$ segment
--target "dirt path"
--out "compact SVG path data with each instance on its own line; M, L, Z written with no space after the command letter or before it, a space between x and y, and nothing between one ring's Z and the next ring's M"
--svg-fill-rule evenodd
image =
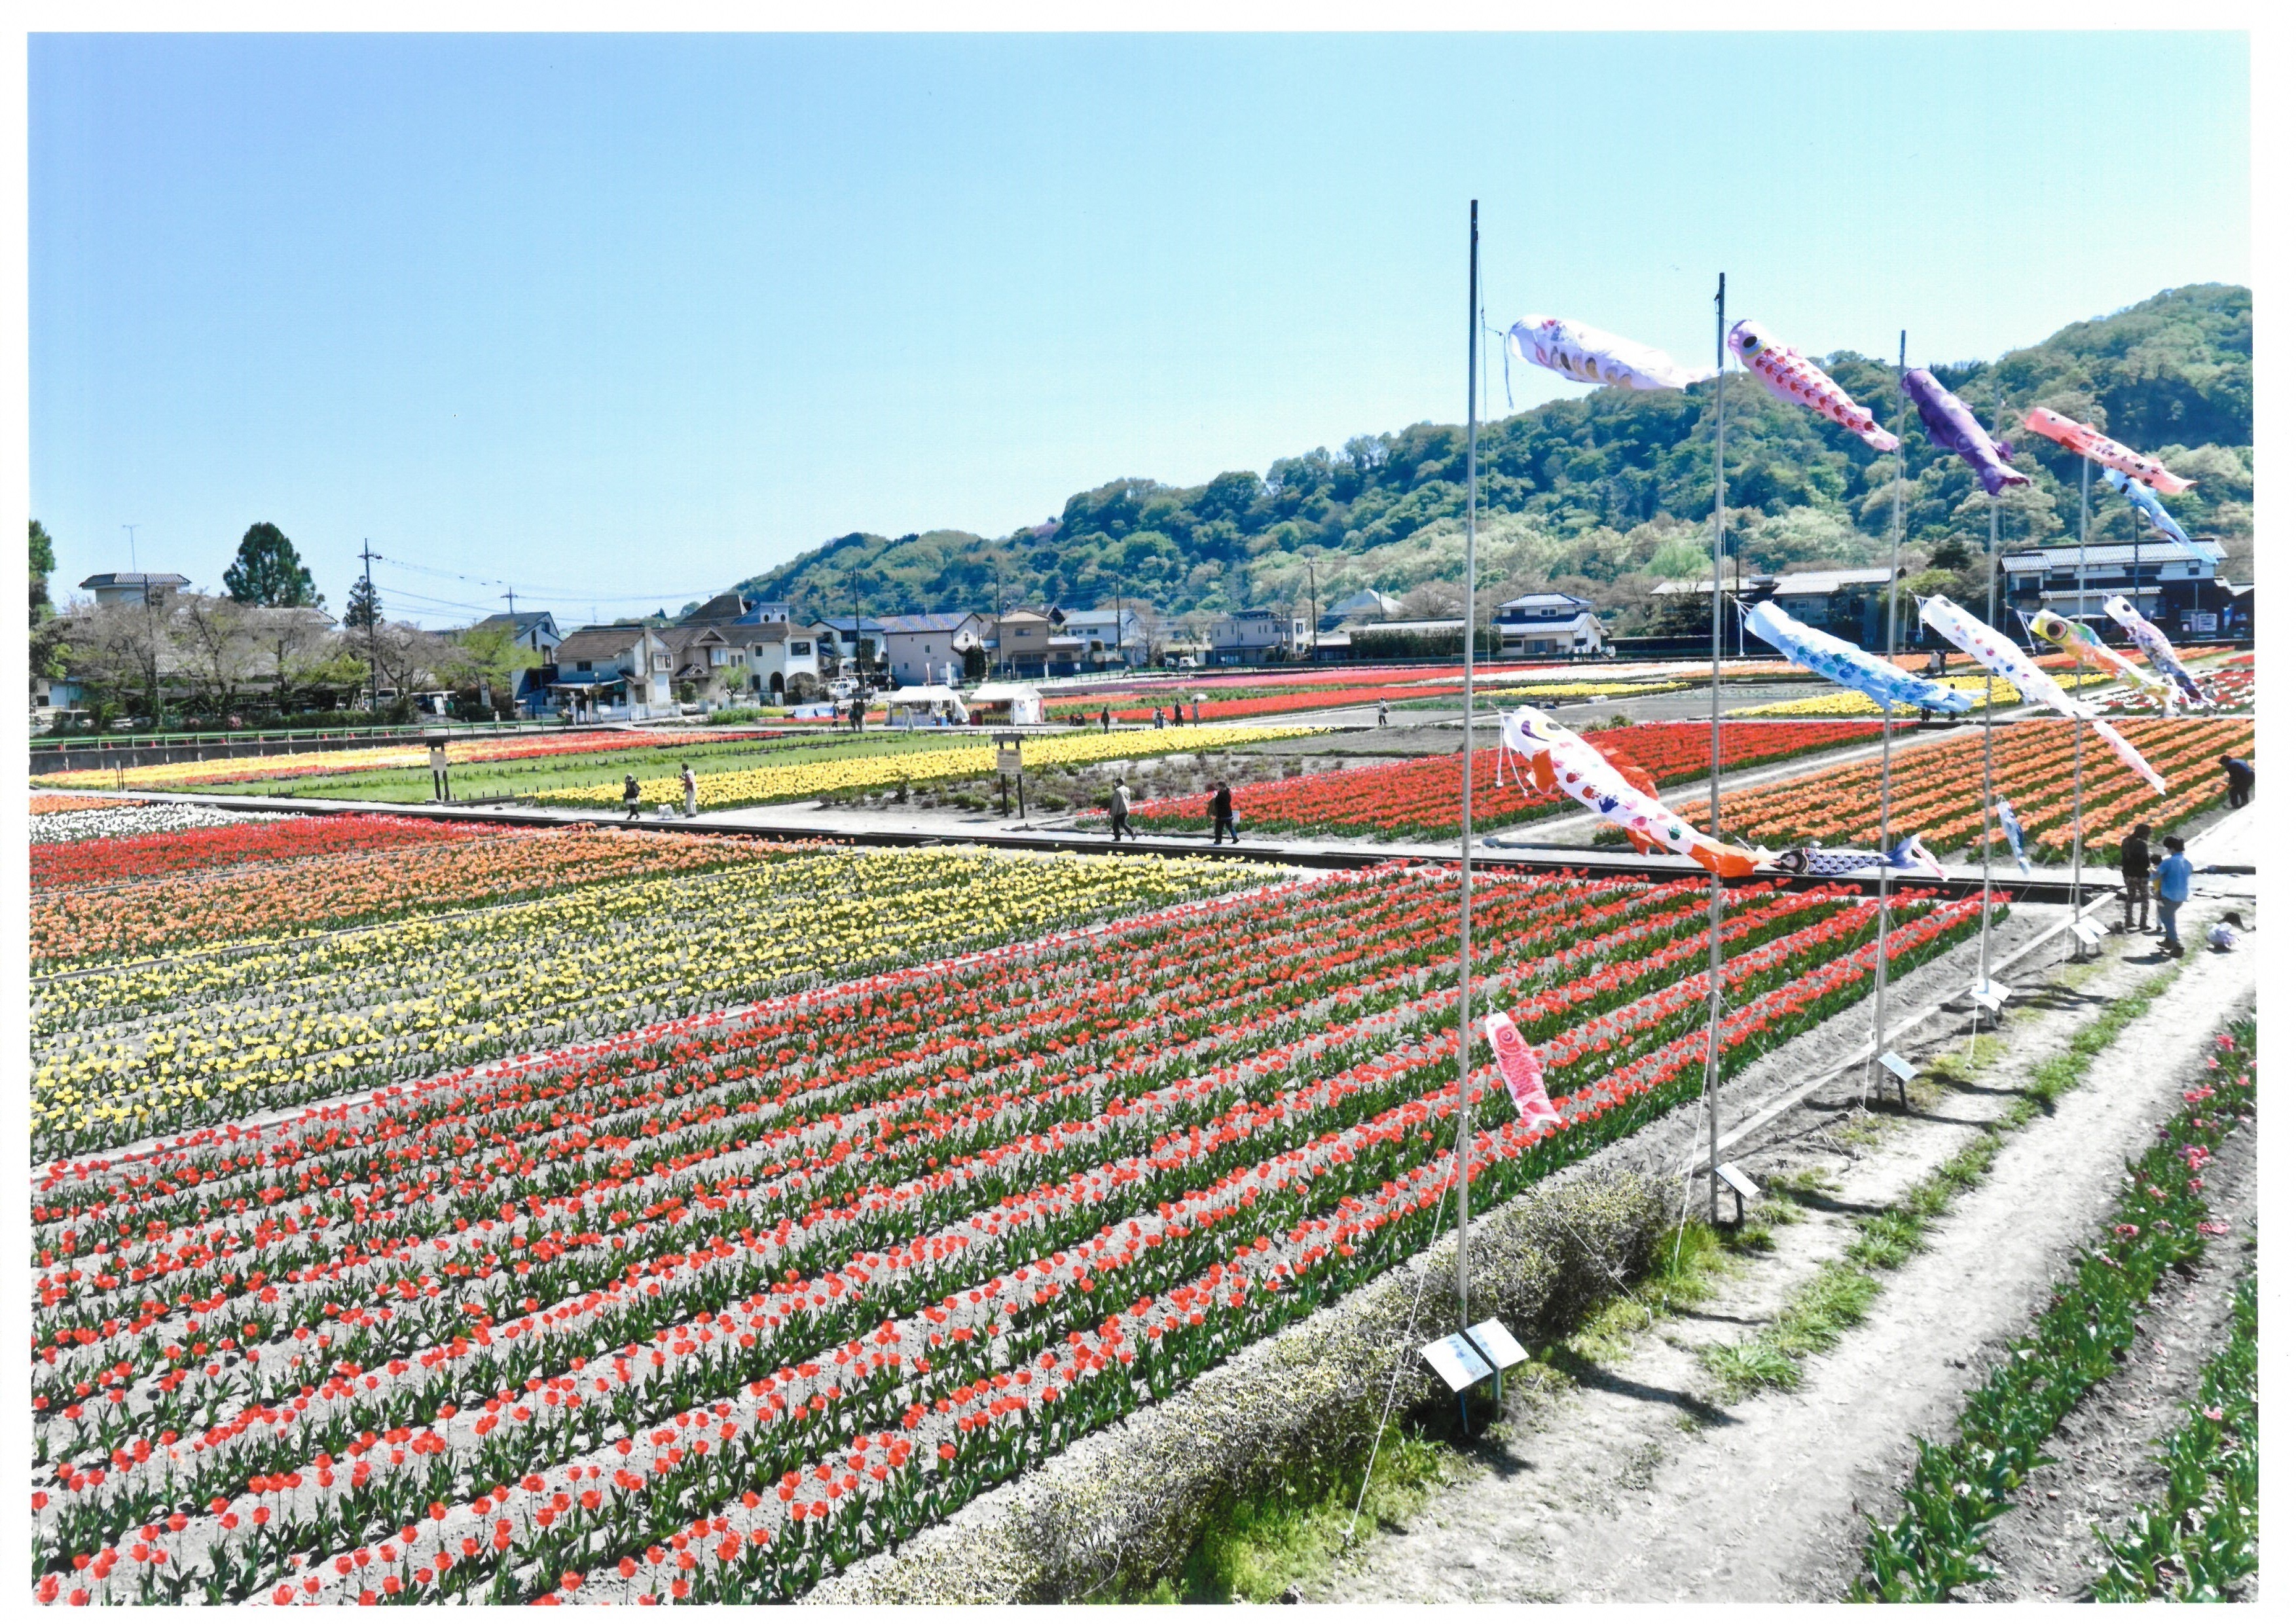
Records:
M2033 1013L2005 1029L2006 1052L1988 1071L1896 1125L1866 1150L1854 1119L1764 1154L1757 1171L1816 1166L1835 1185L1806 1221L1778 1229L1776 1251L1725 1278L1711 1298L1642 1336L1620 1360L1585 1373L1577 1391L1540 1412L1526 1407L1409 1529L1378 1537L1310 1595L1316 1600L1819 1601L1841 1596L1857 1570L1862 1508L1893 1516L1915 1433L1942 1434L1999 1344L2021 1329L2068 1256L2109 1210L2122 1159L2146 1140L2222 1023L2255 996L2254 955L2194 955L2172 988L2095 1062L2087 1082L2007 1141L1988 1178L1935 1223L1926 1250L1888 1275L1865 1324L1804 1366L1802 1386L1715 1408L1700 1350L1751 1334L1852 1236L1857 1219L1888 1205L2008 1106L2017 1077L2054 1053L2110 998L2139 984L2161 967L2149 939L2115 940L2106 960L2076 987L2025 1001Z
M1974 1595L1988 1601L2078 1600L2103 1571L2102 1549L2091 1528L2119 1533L2132 1507L2155 1500L2167 1488L2167 1474L2155 1458L2160 1440L2184 1423L2184 1406L2194 1398L2200 1368L2224 1346L2230 1333L2234 1291L2256 1254L2242 1239L2254 1232L2259 1169L2254 1132L2241 1132L2226 1141L2209 1168L2215 1215L2233 1226L2233 1239L2210 1248L2191 1273L2166 1281L2142 1319L2127 1363L2069 1415L2045 1448L2052 1461L2030 1475L2015 1505L1994 1522L1987 1541L1997 1578L1974 1588Z

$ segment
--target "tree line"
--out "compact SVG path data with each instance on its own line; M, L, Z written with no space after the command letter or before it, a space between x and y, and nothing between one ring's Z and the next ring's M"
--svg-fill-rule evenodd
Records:
M1323 604L1367 586L1400 596L1420 586L1448 586L1455 604L1464 537L1466 437L1464 426L1427 422L1276 461L1265 474L1227 472L1197 487L1124 478L1069 497L1057 518L996 539L947 529L891 538L851 533L741 584L741 590L865 613L1004 603L1103 603L1121 594L1145 598L1170 615L1306 604L1310 587ZM2251 296L2245 287L2201 284L2167 291L2101 320L2077 323L1995 361L1931 361L1931 370L2019 446L2016 463L2035 483L2006 493L2001 507L2004 547L2038 545L2077 533L2080 521L2079 458L2011 430L2030 406L2047 406L2154 453L2198 487L2164 501L2190 533L2218 536L2243 572L2253 540ZM1501 596L1539 588L1576 592L1613 612L1620 631L1651 611L1651 585L1708 572L1711 548L1713 385L1678 393L1601 390L1505 416L1481 433L1480 504L1490 550L1478 549ZM1914 419L1902 466L1804 409L1776 400L1742 374L1729 381L1725 440L1729 557L1745 572L1874 564L1885 557L1893 499L1903 496L1907 560L1980 595L1989 506L1965 463L1927 443ZM1889 424L1898 414L1895 363L1842 351L1821 358L1827 372ZM2126 541L2141 527L2127 504L2102 489L2092 493L2092 538Z
M442 634L384 618L365 579L356 582L340 620L332 616L289 537L268 521L251 526L223 577L223 593L153 589L136 600L76 603L60 612L50 594L53 542L37 519L30 522L32 674L37 677L70 677L83 688L86 728L99 729L123 717L160 725L239 726L253 718L275 721L336 717L354 706L369 709L371 687L390 696L379 706L380 719L412 720L416 693L446 692L459 695L458 711L505 713L519 673L540 660L502 626Z

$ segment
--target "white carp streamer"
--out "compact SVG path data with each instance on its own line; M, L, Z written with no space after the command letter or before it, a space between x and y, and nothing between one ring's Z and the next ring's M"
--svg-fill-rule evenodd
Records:
M2112 595L2104 600L2103 610L2128 631L2158 671L2171 682L2189 702L2206 703L2206 695L2177 655L2164 634L2139 612L2132 602L2121 595Z
M2073 700L2007 638L1940 595L1919 600L1922 619L1935 630L2013 685L2028 701L2046 706L2070 718L2087 723L2129 769L2137 774L2161 795L2169 792L2166 782L2129 742L2085 703Z
M1686 368L1661 350L1564 318L1527 314L1512 327L1507 338L1513 353L1529 362L1585 382L1643 390L1679 390L1715 377L1714 371Z
M1630 839L1671 850L1724 877L1743 877L1753 874L1767 855L1710 838L1670 810L1653 795L1636 787L1613 763L1569 728L1526 705L1504 719L1501 732L1505 749L1525 759L1532 782L1544 791L1559 789L1628 832Z

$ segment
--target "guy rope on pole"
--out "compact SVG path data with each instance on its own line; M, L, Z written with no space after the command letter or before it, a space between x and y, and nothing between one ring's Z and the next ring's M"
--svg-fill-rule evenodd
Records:
M1885 660L1894 666L1897 654L1898 584L1902 534L1905 458L1904 441L1906 400L1906 332L1901 329L1898 373L1898 443L1893 480L1889 578L1886 584ZM1882 1085L1882 1058L1884 1053L1888 989L1889 866L1886 861L1880 867L1877 887L1874 1062L1871 1076L1873 1094L1878 1097ZM1891 734L1891 706L1886 700L1882 703L1879 824L1879 849L1885 854L1890 850Z
M2072 760L2071 906L2073 917L2078 919L2082 912L2081 888L2084 847L2083 736L2087 730L2081 723L2074 720ZM2090 492L2092 463L2086 453L2080 456L2081 487L2074 620L2085 627L2087 624L2086 584L2087 551L2091 513ZM2079 700L2081 664L2077 659L2073 663L2075 700ZM2080 938L2072 937L2074 956L2084 957ZM2132 554L2131 580L2137 579Z
M1980 921L1980 986L1991 989L1991 887L1994 833L1997 819L1993 775L1993 677L1982 666L1979 672L1984 682L1983 769L1980 827L1984 835L1982 847L1983 884ZM1997 563L1999 544L2000 496L1997 490L1988 496L1986 626L1996 627L1997 612ZM1995 379L1994 420L1997 429L2001 415L1999 382Z
M1464 650L1462 770L1461 882L1460 915L1458 1126L1456 1152L1458 1232L1456 1278L1461 1330L1472 1324L1468 1300L1468 1248L1470 1159L1474 1135L1469 1088L1473 1054L1472 980L1473 716L1475 633L1475 545L1477 460L1476 363L1480 325L1479 279L1479 200L1471 200L1468 313L1468 443L1464 563Z
M1721 604L1726 525L1724 445L1726 376L1726 273L1718 273L1715 297L1717 369L1715 378L1715 521L1711 591L1710 734L1709 832L1715 840L1722 840L1719 783L1721 759ZM1710 874L1708 978L1709 1013L1703 1097L1708 1138L1709 1226L1718 1224L1719 1195L1718 1102L1722 1003L1721 879L1718 871Z

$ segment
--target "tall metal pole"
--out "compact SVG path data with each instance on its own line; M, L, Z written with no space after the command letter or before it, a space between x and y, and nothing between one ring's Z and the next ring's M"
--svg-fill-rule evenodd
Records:
M1469 1173L1473 1132L1469 1085L1472 1057L1472 841L1474 610L1478 426L1476 399L1479 309L1479 200L1471 200L1468 312L1468 443L1464 580L1465 605L1462 768L1461 906L1458 1108L1459 1122L1456 1152L1458 1233L1456 1270L1461 1329L1469 1325L1468 1277Z
M1887 860L1890 839L1890 811L1891 783L1891 709L1886 701L1882 707L1879 846L1884 858L1877 882L1876 972L1874 1002L1874 1052L1871 1079L1877 1095L1881 1086L1881 1058L1884 1052L1888 993L1889 870ZM1898 448L1895 456L1889 578L1886 586L1885 659L1894 665L1897 652L1898 578L1901 551L1905 460L1904 442L1906 395L1903 386L1906 366L1906 332L1901 329L1898 365Z
M2081 889L2084 837L2083 737L2086 728L2077 720L2073 726L2072 776L2073 804L2071 911L2076 921L2082 910ZM2085 455L2081 459L2080 524L2077 558L2076 619L2085 628L2087 547L2091 513L2090 494L2091 462ZM2074 662L2076 700L2081 688L2079 661ZM2072 939L2076 956L2083 956L2079 938Z
M1980 927L1980 986L1990 991L1991 876L1996 813L1993 777L1992 672L1980 666L1980 674L1984 682L1982 808L1981 811L1983 886ZM1996 622L1997 562L1999 542L1999 497L1997 491L1988 500L1988 539L1987 554L1987 599L1986 623L1989 628ZM1997 430L2001 416L1997 379L1995 389L1995 418Z
M1726 528L1724 447L1726 363L1725 337L1726 273L1718 274L1715 297L1717 372L1715 381L1715 519L1711 586L1711 633L1709 832L1717 841L1722 838L1720 813L1722 577ZM1720 933L1723 910L1719 872L1710 874L1709 922L1709 1016L1703 1100L1708 1141L1709 1225L1718 1224L1718 1096L1719 1038L1723 997Z

